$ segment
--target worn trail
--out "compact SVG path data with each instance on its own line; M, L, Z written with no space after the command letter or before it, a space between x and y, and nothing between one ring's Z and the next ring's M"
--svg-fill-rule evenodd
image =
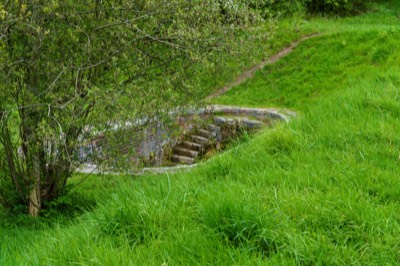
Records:
M305 36L294 42L289 46L283 49L276 54L256 65L244 72L239 76L231 83L225 86L221 89L215 92L208 96L207 97L206 99L211 99L221 95L225 93L234 87L238 86L246 80L254 75L256 71L260 69L269 64L272 64L276 62L280 59L288 54L296 48L302 42L311 38L317 37L321 35L320 33L313 33L315 34L310 34Z

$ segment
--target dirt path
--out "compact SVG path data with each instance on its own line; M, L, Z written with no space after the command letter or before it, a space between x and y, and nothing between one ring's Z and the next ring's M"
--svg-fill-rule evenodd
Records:
M285 48L276 54L249 69L236 78L236 80L229 84L225 86L221 89L217 91L206 97L206 99L211 99L221 95L233 88L239 85L246 80L254 75L256 71L262 68L266 65L268 64L272 64L276 62L280 59L288 54L292 51L302 42L308 39L320 36L322 34L318 33L313 33L315 34L310 34L305 36L294 42L289 46Z

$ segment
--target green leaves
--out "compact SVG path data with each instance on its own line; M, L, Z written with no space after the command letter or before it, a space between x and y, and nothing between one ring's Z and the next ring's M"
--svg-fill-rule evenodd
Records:
M313 13L323 13L341 15L341 16L346 15L353 15L365 9L366 4L370 1L358 0L305 0L305 4L308 12Z
M207 66L208 62L218 61L225 55L237 49L238 30L248 28L259 19L243 1L230 1L132 0L75 1L71 0L32 0L28 1L9 1L0 7L0 114L8 114L1 117L0 128L10 133L10 120L4 119L12 112L18 116L18 123L12 125L17 139L12 143L6 142L0 134L0 148L8 145L15 155L0 167L0 171L9 174L18 170L20 173L12 183L15 188L20 178L32 181L34 160L40 159L40 173L36 172L44 191L42 196L50 200L58 196L77 164L71 159L78 143L82 140L83 129L89 128L104 132L117 124L122 125L146 117L168 118L169 112L177 107L193 106L199 103L201 92L195 76L198 69L212 71ZM115 146L112 158L120 158L121 139L127 139L122 145L128 145L136 136L125 136L107 144ZM86 130L86 141L94 135L94 131ZM19 147L24 151L22 157L15 154ZM122 156L124 160L129 161L129 154ZM27 200L26 192L21 198Z

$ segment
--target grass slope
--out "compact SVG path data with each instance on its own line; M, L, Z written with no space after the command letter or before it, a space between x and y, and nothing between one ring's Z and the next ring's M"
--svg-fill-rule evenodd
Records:
M400 229L400 163L399 159L400 147L400 79L399 64L400 30L395 15L400 10L398 5L387 7L381 4L374 7L378 11L360 17L341 20L318 19L306 25L329 33L322 37L307 41L285 59L259 72L255 78L217 100L221 103L266 106L273 105L301 110L301 114L291 122L261 133L253 139L213 159L190 172L173 175L135 177L106 177L92 176L68 198L58 204L60 208L83 202L88 211L80 215L34 224L29 220L20 220L2 215L0 225L0 265L257 265L386 265L396 265L400 259L398 244ZM329 24L338 25L333 32L329 32ZM377 19L385 16L385 22L381 25ZM362 21L375 21L373 26Z
M215 100L215 103L224 104L232 104L244 106L281 107L287 107L299 110L306 110L322 97L326 97L329 92L348 89L360 80L369 77L398 79L398 74L400 55L399 51L400 21L396 12L379 5L374 7L375 11L356 18L336 19L313 19L307 23L303 23L306 31L311 30L324 33L323 36L305 41L299 48L275 64L269 65L257 72L254 78L249 80ZM395 74L388 75L388 69Z

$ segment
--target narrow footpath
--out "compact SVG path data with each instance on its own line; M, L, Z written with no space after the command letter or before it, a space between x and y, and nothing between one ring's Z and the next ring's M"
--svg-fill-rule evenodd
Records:
M311 38L315 38L316 37L321 36L321 33L315 33L307 35L292 43L287 47L283 49L274 55L249 69L241 74L232 82L225 86L219 90L206 97L207 100L218 97L223 94L242 83L246 80L252 77L255 73L258 70L269 64L273 64L290 53L301 43Z

